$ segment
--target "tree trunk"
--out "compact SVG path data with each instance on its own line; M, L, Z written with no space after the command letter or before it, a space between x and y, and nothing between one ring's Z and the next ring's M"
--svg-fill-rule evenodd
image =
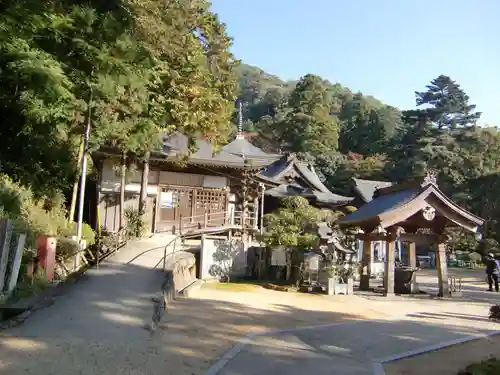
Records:
M80 177L81 169L81 161L83 154L84 144L83 137L82 139L79 148L77 156L77 175L74 182L73 186L72 195L69 213L68 216L68 222L73 222L76 209L76 205L78 194L78 189Z
M127 154L123 153L121 161L120 174L120 190L119 205L120 209L119 226L120 231L124 228L125 222L125 194L126 174L127 170L126 161L126 155Z
M149 157L151 153L147 152L144 157L141 178L140 198L139 203L139 212L142 218L145 219L146 215L147 190L148 185L149 167Z
M286 269L286 281L289 281L291 277L292 265L292 255L291 251L293 250L287 250L286 255L286 264L287 262Z

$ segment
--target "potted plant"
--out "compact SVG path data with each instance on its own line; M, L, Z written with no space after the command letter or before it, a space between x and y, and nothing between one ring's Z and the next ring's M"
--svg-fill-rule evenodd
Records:
M332 264L327 265L325 269L328 279L327 277L328 282L327 287L327 294L330 295L335 295L337 291L337 285L339 284L339 280L336 266Z

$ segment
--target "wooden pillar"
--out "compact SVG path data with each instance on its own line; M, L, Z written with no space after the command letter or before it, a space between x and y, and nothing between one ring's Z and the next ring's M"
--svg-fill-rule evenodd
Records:
M409 266L413 268L415 268L417 267L416 248L416 243L414 242L410 242L408 243L409 259Z
M247 222L248 206L248 170L245 163L245 167L243 171L243 175L242 198L242 212L241 217L242 235L242 239L243 245L244 247L248 240L247 235L247 230L246 226Z
M260 228L260 234L263 234L264 226L264 206L265 190L265 186L263 183L261 186L261 191L260 210L260 224L259 222Z
M436 247L437 273L438 271L438 285L439 289L438 296L441 297L445 297L449 295L448 274L447 266L446 249L446 244L441 242L443 240L440 240Z
M120 183L119 208L120 212L119 221L119 229L121 230L125 225L125 188L126 182L127 166L126 153L123 153L121 158L120 175Z
M228 185L226 188L225 202L224 209L225 214L224 215L224 224L231 224L231 220L230 203L230 188Z
M386 245L385 264L384 281L384 292L386 296L390 296L394 295L395 279L395 253L396 249L395 244L396 244L395 237L391 235L387 236Z
M417 267L416 248L416 243L414 242L409 242L408 244L409 258L409 265L410 267L415 269ZM416 279L417 274L415 273L411 281L411 293L418 293L418 289L417 278Z
M259 201L258 194L257 194L254 199L254 207L253 212L252 227L255 229L259 228L258 227L258 219L259 205Z
M193 223L198 219L196 218L195 217L196 213L197 201L197 188L193 189L191 203L191 218L190 222Z
M141 179L140 192L139 205L138 210L144 220L146 217L146 206L148 194L148 190L149 168L149 161L150 153L148 152L144 155L144 159L142 162L142 170Z
M361 260L360 284L360 289L366 291L370 290L370 286L371 268L372 259L371 240L366 236L363 240L363 250Z

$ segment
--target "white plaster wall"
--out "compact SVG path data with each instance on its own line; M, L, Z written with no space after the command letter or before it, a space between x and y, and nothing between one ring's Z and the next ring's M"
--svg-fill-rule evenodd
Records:
M116 170L111 162L108 161L104 163L102 170L101 185L101 192L120 192L120 177ZM140 178L141 172L136 170L132 171L127 171L125 190L127 192L140 193ZM158 191L157 183L159 174L158 171L150 171L148 178L148 195L157 195Z
M200 258L201 266L201 279L206 280L216 278L210 274L210 269L214 263L213 259L213 255L216 251L215 240L213 239L202 238L201 245L201 254Z
M225 177L172 172L164 171L150 170L148 176L148 195L158 195L158 185L186 186L193 187L218 188L224 188L228 186L228 179ZM112 161L105 161L102 169L101 188L102 192L119 192L120 188L120 178L117 167L114 168ZM126 177L126 185L125 190L129 192L140 192L141 170L128 170Z
M209 273L213 265L218 265L226 269L230 269L230 275L240 275L245 273L246 267L246 250L243 244L234 248L232 254L234 258L225 260L223 264L222 264L214 259L214 255L218 249L217 248L217 241L223 241L228 239L222 238L203 237L201 243L201 254L200 258L201 278L204 280L212 279L216 278Z

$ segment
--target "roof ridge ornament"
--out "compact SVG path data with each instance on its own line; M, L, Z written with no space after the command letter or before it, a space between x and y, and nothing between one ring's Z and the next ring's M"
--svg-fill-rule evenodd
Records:
M292 152L290 152L285 156L287 157L287 161L292 161L296 160L296 153Z
M423 179L421 186L424 187L431 184L436 185L437 185L437 177L438 173L437 170L433 169L427 169L426 173Z
M238 131L236 137L236 139L243 139L245 138L243 134L243 116L242 101L240 100L238 104L239 104L238 121Z

